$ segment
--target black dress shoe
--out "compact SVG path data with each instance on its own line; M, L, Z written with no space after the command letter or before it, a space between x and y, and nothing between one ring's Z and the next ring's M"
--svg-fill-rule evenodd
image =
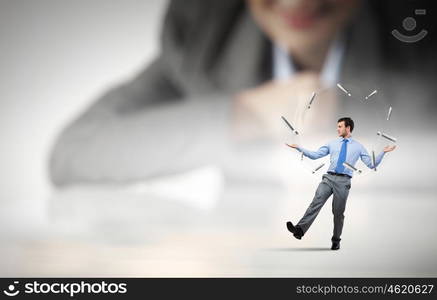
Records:
M340 241L332 241L332 245L331 250L339 250L340 248Z
M287 229L292 233L293 233L293 236L298 239L301 239L303 235L303 231L302 230L299 226L295 226L289 221L285 224L287 225Z

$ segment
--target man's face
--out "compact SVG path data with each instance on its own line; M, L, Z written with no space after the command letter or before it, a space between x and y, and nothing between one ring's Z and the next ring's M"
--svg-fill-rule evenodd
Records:
M256 21L262 29L276 43L288 50L291 54L298 49L310 49L317 46L321 41L331 40L335 35L348 21L361 0L247 0L250 10Z
M347 136L350 132L350 127L346 127L344 121L342 121L337 124L337 131L339 136L343 137Z

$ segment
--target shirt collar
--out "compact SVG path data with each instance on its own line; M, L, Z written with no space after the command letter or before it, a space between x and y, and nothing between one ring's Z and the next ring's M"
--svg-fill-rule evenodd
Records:
M330 87L335 85L338 81L340 74L341 63L344 55L345 44L344 42L343 35L338 35L334 40L329 50L323 66L320 78L323 84ZM279 45L273 44L273 75L275 80L286 80L293 76L296 72L291 56L281 47Z
M352 140L352 136L348 137L350 138L345 138L341 137L340 139L343 143L344 140L348 140L348 142L351 142Z

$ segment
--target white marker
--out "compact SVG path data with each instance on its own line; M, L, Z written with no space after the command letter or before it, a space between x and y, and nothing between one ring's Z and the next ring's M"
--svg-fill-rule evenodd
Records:
M343 166L353 171L355 171L359 173L360 175L362 172L362 171L349 164L346 162L345 163L344 161Z
M299 135L298 131L294 129L292 125L289 123L285 117L281 116L281 117L283 120L292 131L294 134Z
M316 96L316 94L317 93L313 92L309 103L307 108L310 109L311 106Z
M382 133L379 131L378 130L377 135L384 137L384 138L393 142L396 143L397 139L384 133Z
M322 168L325 164L324 162L323 164L322 164L313 170L312 173L313 174Z
M345 93L350 97L351 95L345 88L338 83L337 82L337 87L338 87Z
M375 153L373 149L372 151L372 161L374 169L375 172L376 170L376 164Z
M372 93L365 97L366 101L368 99L377 93L377 90L374 90Z
M391 114L392 110L392 108L390 105L389 110L387 116L387 121L391 120L390 119Z

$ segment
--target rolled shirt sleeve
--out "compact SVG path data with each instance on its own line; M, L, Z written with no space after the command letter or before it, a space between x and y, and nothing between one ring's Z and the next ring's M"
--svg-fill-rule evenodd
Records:
M327 155L330 153L328 144L326 144L318 149L317 151L310 151L301 147L298 147L297 150L303 153L303 155L313 160L318 159Z

